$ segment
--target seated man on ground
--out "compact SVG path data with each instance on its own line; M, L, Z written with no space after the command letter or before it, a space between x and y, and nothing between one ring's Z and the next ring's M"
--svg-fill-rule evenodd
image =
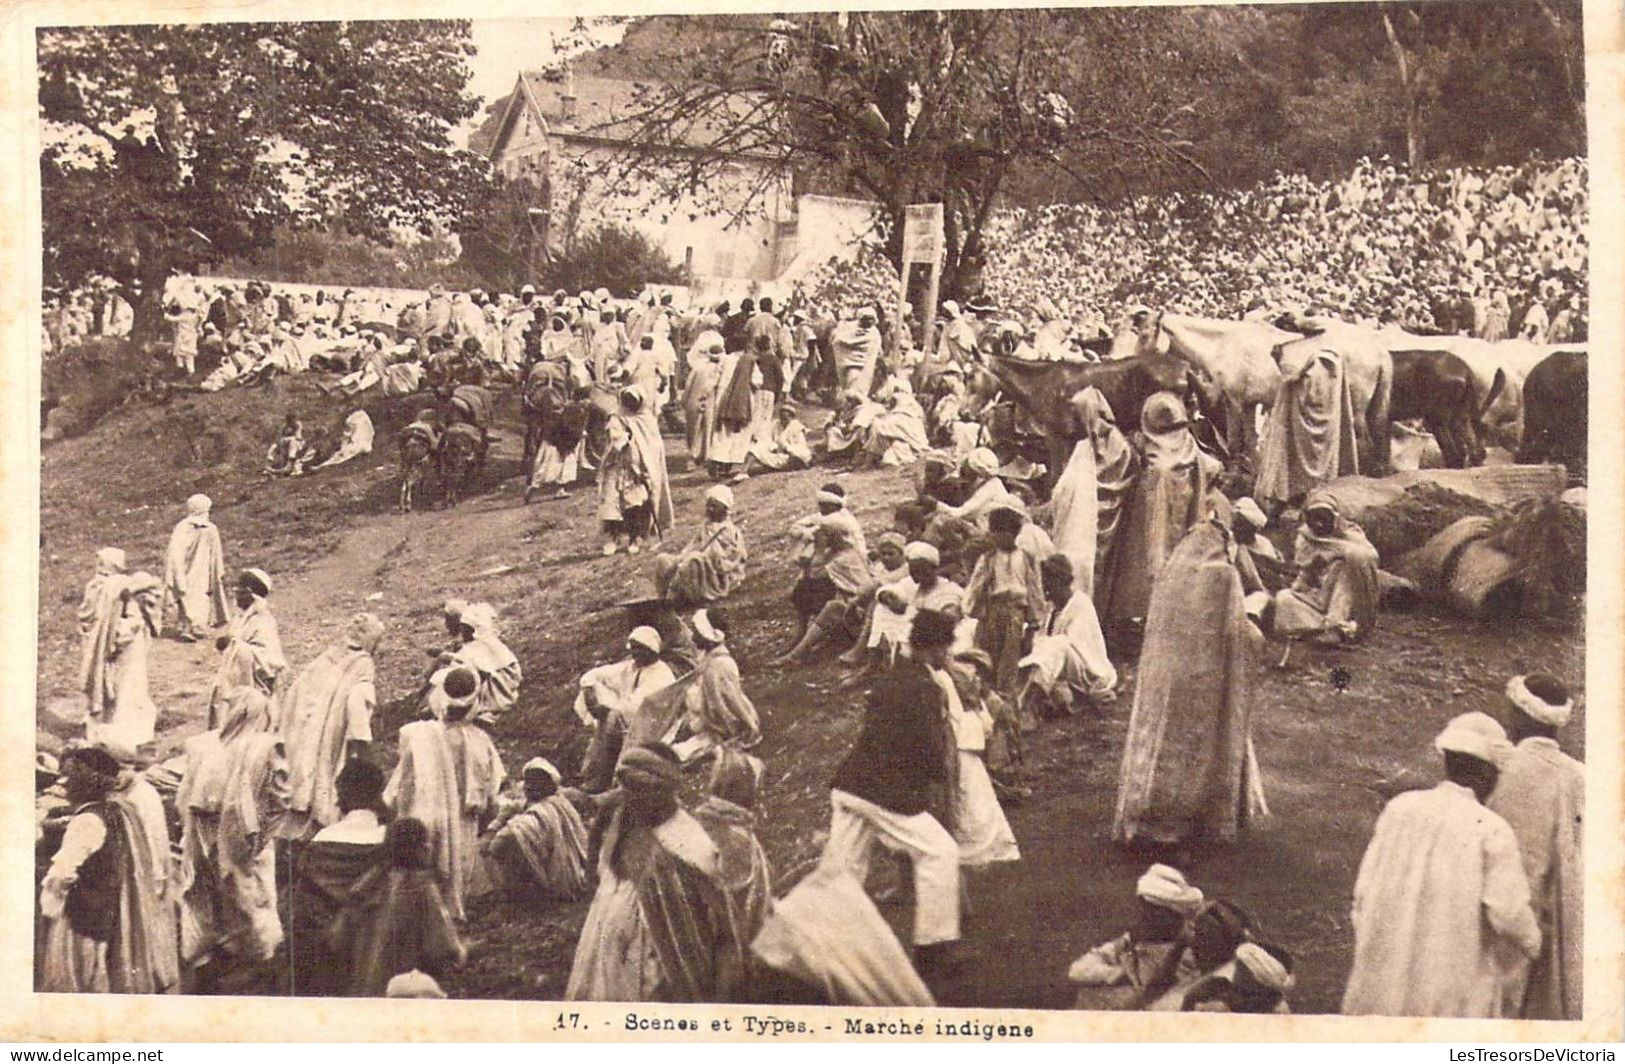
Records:
M742 475L746 477L757 473L786 471L806 468L811 465L813 457L806 430L793 403L785 401L776 409L773 429L770 438L755 440L744 463Z
M624 744L631 715L645 697L672 684L676 680L672 670L660 657L663 644L659 633L650 626L639 626L629 634L626 645L627 656L618 662L593 668L582 675L574 707L577 717L593 731L581 767L581 789L590 794L602 793L611 786L615 767Z
M908 576L907 561L904 554L907 541L902 535L894 531L888 531L880 536L870 554L870 581L854 599L853 607L862 618L862 626L852 647L841 655L839 660L849 665L861 665L865 660L873 627L873 612L877 594L884 587L897 583Z
M1104 639L1091 596L1076 593L1072 561L1064 555L1054 553L1041 564L1040 571L1048 615L1033 636L1031 651L1019 661L1020 677L1019 702L1024 711L1037 715L1035 703L1045 703L1057 713L1072 714L1079 695L1098 705L1114 702L1117 674L1108 657Z
M548 759L537 757L526 763L522 771L525 808L497 824L486 848L498 881L510 899L548 906L580 900L586 895L588 832L577 810L560 791L562 776Z
M854 685L908 653L908 638L916 615L922 610L942 613L957 623L964 614L964 589L940 576L938 550L928 543L916 540L907 544L903 552L908 574L891 584L883 585L876 591L862 667L843 679L842 686Z
M1273 633L1284 639L1310 639L1330 645L1359 643L1369 636L1376 623L1379 597L1377 553L1358 525L1341 516L1335 496L1321 489L1310 494L1303 507L1303 523L1295 540L1293 561L1298 573L1291 586L1275 594Z
M683 739L671 747L684 765L692 764L710 755L721 746L746 751L761 742L760 717L753 703L743 690L738 666L725 642L730 621L722 607L697 610L690 621L694 641L701 654L683 697L683 714L675 734Z
M813 537L813 554L804 564L804 570L791 595L802 625L800 636L793 647L773 662L779 665L803 660L824 642L851 637L862 622L855 609L860 596L873 580L868 561L852 537L853 524L843 509L822 517Z
M1071 965L1067 978L1080 987L1074 1009L1123 1011L1143 1009L1170 988L1198 974L1188 956L1189 922L1203 906L1203 892L1188 883L1181 872L1167 865L1154 864L1141 876L1136 886L1137 918L1132 928L1087 952Z
M1295 986L1292 955L1281 947L1247 941L1236 948L1229 977L1215 975L1201 982L1184 995L1181 1011L1244 1013L1249 1014L1291 1014L1286 996Z
M705 524L676 556L662 552L655 559L654 575L657 595L676 606L702 605L724 599L743 578L748 556L742 533L733 520L734 495L726 485L715 485L705 492Z
M1182 966L1186 973L1176 984L1144 1006L1149 1011L1180 1011L1199 987L1216 979L1229 980L1234 979L1236 950L1253 937L1253 925L1249 915L1227 899L1215 898L1204 902L1190 924L1189 946Z

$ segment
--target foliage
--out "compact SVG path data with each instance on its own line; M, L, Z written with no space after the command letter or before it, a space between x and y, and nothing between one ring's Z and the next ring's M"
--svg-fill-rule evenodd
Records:
M517 291L523 284L536 284L545 254L548 195L546 183L539 187L528 179L506 180L499 175L485 192L470 208L459 229L462 250L459 265L464 271L480 278L484 287L496 291Z
M1063 202L1120 203L1143 195L1247 187L1284 170L1320 178L1347 173L1361 157L1408 159L1413 168L1518 163L1532 155L1571 156L1585 151L1580 0L1442 1L1250 7L825 14L659 17L632 21L620 45L574 59L574 69L637 82L637 106L616 120L614 133L629 147L597 177L613 185L657 188L670 200L703 192L742 155L775 161L804 190L863 196L881 202L892 262L899 259L898 208L907 202L942 201L949 229L944 296L976 289L985 230L993 206ZM764 206L779 175L764 167L754 206Z
M223 276L309 284L343 285L350 287L425 288L438 281L454 288L478 287L482 282L481 276L459 263L459 244L444 233L418 239L399 239L386 243L354 235L335 227L307 228L277 227L269 246L248 254L226 258L213 265L214 272Z
M92 273L109 274L143 290L136 328L151 324L164 278L270 246L280 226L335 222L351 233L382 241L394 227L409 226L428 233L436 222L456 217L488 168L482 159L451 147L450 132L477 109L465 91L471 47L468 22L303 22L50 28L39 32L40 109L47 136L42 158L46 283L70 288Z
M618 297L637 295L646 284L687 284L682 270L666 258L663 251L636 230L606 225L591 230L576 238L566 250L555 251L539 272L539 288L562 289L572 293L605 288Z
M660 36L628 34L645 49L639 64L664 80L638 85L630 112L617 118L618 134L636 147L618 155L601 176L614 184L651 186L672 199L706 190L743 154L779 164L761 169L754 195L763 202L789 168L833 174L882 206L892 261L900 261L902 207L937 200L946 206L945 292L953 294L981 256L981 232L1014 168L1069 167L1076 181L1088 181L1090 173L1073 166L1086 150L1097 174L1118 155L1171 168L1197 165L1185 150L1180 128L1193 100L1166 78L1125 74L1171 54L1187 65L1207 60L1197 22L1183 11L1093 9L800 14L794 20L733 16L707 37L685 32L691 20L665 18ZM1098 56L1123 54L1125 62L1103 72Z

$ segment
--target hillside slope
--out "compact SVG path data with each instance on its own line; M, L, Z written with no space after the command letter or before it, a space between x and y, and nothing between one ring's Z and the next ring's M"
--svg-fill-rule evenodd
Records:
M375 727L385 762L428 663L424 651L443 645L440 606L448 595L494 602L525 675L518 706L495 730L509 772L541 753L571 773L585 739L568 706L582 670L618 656L628 620L614 604L648 593L650 559L599 556L590 487L564 501L522 506L513 469L517 458L516 407L504 397L492 486L457 509L394 514L394 437L415 404L367 405L379 428L376 454L335 471L289 481L260 480L258 467L286 409L314 423L335 423L350 407L299 380L254 391L203 396L165 407L124 409L83 437L54 446L43 455L40 676L42 743L52 746L74 730L75 606L97 546L122 546L133 566L158 570L165 541L188 493L213 495L230 568L260 564L278 580L273 602L288 656L297 669L321 651L358 609L379 612L389 627L378 658L381 707ZM1299 670L1259 676L1253 730L1273 815L1229 849L1189 853L1184 870L1209 894L1231 898L1261 920L1264 936L1291 949L1298 959L1298 1012L1336 1012L1352 946L1347 914L1355 871L1380 805L1401 788L1430 784L1438 772L1430 741L1447 718L1466 709L1493 708L1509 671L1545 668L1578 683L1585 671L1582 633L1550 625L1491 631L1440 617L1385 614L1371 642L1353 652L1301 656ZM973 877L966 938L977 959L943 1002L984 1007L1069 1007L1073 994L1064 977L1070 960L1132 919L1133 883L1148 859L1108 842L1121 751L1132 702L1133 664L1127 663L1130 688L1112 710L1045 724L1026 740L1032 800L1008 810L1024 860ZM780 669L765 664L791 639L792 521L812 509L812 496L829 470L752 479L735 490L751 559L748 581L730 604L744 686L762 715L766 765L759 826L780 894L815 861L828 828L828 782L861 724L862 695L835 691L832 664ZM542 914L498 903L472 921L473 958L447 984L454 996L552 999L561 994L585 903ZM160 753L202 728L203 702L217 657L212 645L161 641L152 652L153 693L162 710ZM841 478L871 538L914 488L907 471L875 471ZM698 527L705 481L693 471L674 471L678 546ZM1583 712L1562 735L1565 749L1583 751ZM883 908L906 935L908 902L894 898ZM876 861L876 883L897 876L890 862ZM667 440L675 470L685 466L679 440ZM684 791L693 800L704 786L697 774ZM1347 683L1333 686L1332 667L1341 665Z

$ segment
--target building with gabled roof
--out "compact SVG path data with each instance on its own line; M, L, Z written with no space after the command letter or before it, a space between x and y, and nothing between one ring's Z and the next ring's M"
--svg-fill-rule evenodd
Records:
M576 74L567 66L562 72L520 71L487 151L495 169L511 180L526 176L541 189L545 212L544 239L549 247L560 248L596 224L621 224L640 231L703 286L705 280L771 281L787 266L784 228L795 224L791 173L777 159L766 155L736 154L706 187L674 201L614 176L627 152L636 152L640 82L621 78ZM717 133L697 123L672 131L679 149L707 152Z

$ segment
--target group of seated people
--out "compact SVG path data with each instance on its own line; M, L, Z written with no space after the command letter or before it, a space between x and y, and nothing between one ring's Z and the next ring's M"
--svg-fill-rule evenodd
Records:
M1257 940L1256 924L1239 907L1222 899L1208 899L1175 868L1154 863L1136 883L1136 916L1132 925L1120 935L1089 950L1072 964L1067 976L1078 988L1077 1009L1222 1012L1261 1014L1289 1014L1288 996L1294 987L1293 956L1283 948Z
M365 410L356 409L345 416L336 431L329 433L317 430L307 435L302 419L293 413L287 414L277 438L268 449L264 470L265 476L297 476L343 464L359 456L371 453L375 435L374 425Z

